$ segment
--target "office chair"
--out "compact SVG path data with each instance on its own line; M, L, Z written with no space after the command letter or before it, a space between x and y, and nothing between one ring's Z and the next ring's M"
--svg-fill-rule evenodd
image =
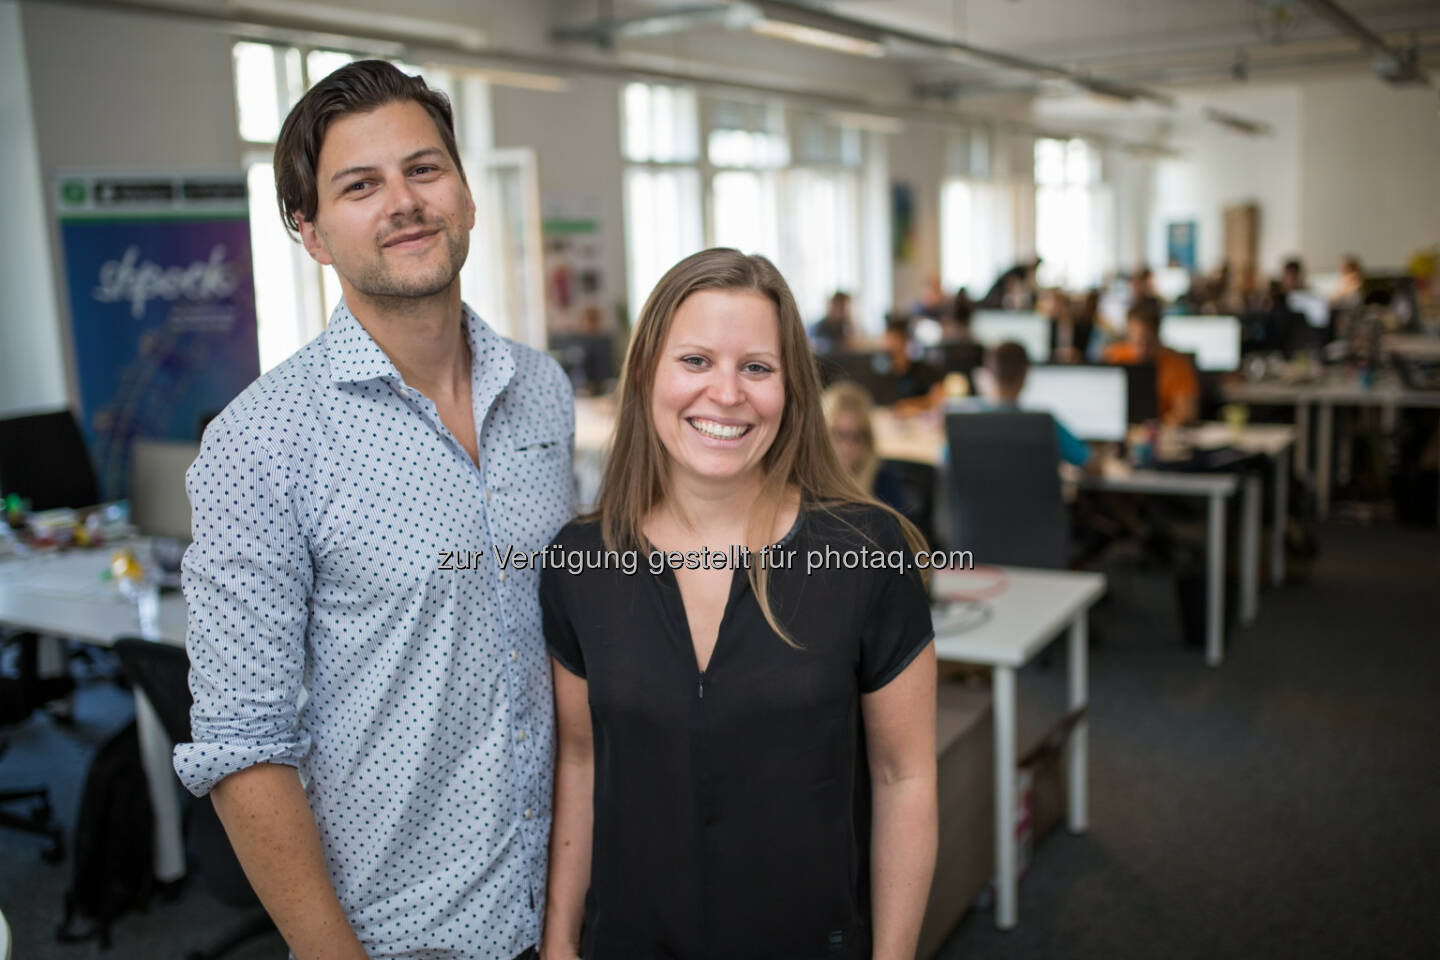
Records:
M0 493L15 493L31 501L31 509L37 511L63 507L83 507L99 503L100 496L92 462L78 424L69 409L54 412L0 419Z
M1007 412L949 413L945 422L949 453L950 548L972 551L977 564L995 564L1050 569L1067 569L1067 515L1061 495L1058 446L1054 423L1049 413Z
M65 855L65 837L63 828L54 821L48 788L40 786L0 789L0 806L13 809L0 809L0 827L31 833L47 838L49 842L41 853L46 862L57 863L63 860ZM26 688L23 682L15 678L0 678L0 727L24 723L36 705L26 696ZM30 804L30 810L26 813L15 812L13 808L20 804ZM0 759L8 749L8 742L0 737Z
M255 908L255 914L209 948L188 953L187 960L216 960L250 940L275 930L274 924L262 908L242 869L208 797L192 802L185 822L190 855L215 897L230 906ZM184 648L133 637L116 641L114 650L125 672L136 686L148 697L168 735L177 743L191 741L190 712L192 700L188 685L189 660Z
M918 528L932 551L939 548L936 541L935 518L938 481L938 469L931 464L902 460L887 460L882 462L898 479L903 499L903 506L900 512Z

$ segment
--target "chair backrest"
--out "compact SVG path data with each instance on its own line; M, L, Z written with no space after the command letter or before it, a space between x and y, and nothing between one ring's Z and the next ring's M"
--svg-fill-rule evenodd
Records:
M1054 423L1049 413L988 411L947 414L946 421L949 461L950 548L972 551L976 563L1062 569L1066 567L1066 514L1060 491L1058 443Z
M191 696L188 684L189 660L184 648L166 643L137 638L122 638L114 643L114 651L127 675L144 693L154 707L168 736L177 743L189 742L191 738L190 721Z
M96 504L100 499L94 468L85 442L75 418L68 409L53 412L0 419L0 493L15 493L30 500L32 509L37 511L63 507L82 507Z
M931 464L887 459L882 462L898 479L904 502L900 512L918 528L932 550L937 549L935 525L935 510L938 484L938 469Z

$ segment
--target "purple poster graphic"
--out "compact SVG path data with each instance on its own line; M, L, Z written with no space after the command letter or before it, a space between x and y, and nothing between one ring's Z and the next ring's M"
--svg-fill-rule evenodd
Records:
M81 419L104 499L118 499L128 494L130 440L139 437L196 442L202 425L258 376L258 346L248 218L243 177L159 177L80 175L60 179L60 223L71 317L71 338Z

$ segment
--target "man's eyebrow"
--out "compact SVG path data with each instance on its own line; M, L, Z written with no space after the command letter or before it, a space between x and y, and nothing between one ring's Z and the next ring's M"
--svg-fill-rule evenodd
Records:
M335 173L329 182L334 183L344 178L359 174L373 174L379 168L369 165L347 167ZM431 155L443 156L444 152L439 147L427 147L416 151L406 157L401 161L402 165L411 163L418 159Z

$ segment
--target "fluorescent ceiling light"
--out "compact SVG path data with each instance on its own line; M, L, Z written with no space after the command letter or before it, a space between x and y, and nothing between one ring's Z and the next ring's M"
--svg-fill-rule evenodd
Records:
M845 126L864 131L890 135L901 134L905 128L902 121L894 117L860 112L832 111L827 114L828 122L840 126Z
M495 85L545 92L565 92L570 88L566 79L556 75L489 68L476 68L472 72Z
M848 54L877 58L885 56L885 45L879 42L810 26L762 17L749 23L749 29L756 33L780 39L827 49Z

